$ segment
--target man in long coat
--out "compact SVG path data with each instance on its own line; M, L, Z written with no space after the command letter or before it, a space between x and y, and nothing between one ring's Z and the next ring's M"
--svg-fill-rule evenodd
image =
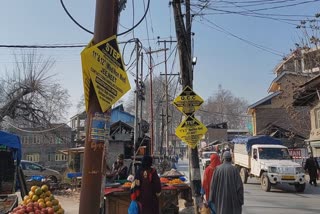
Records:
M215 206L217 214L242 214L242 206L244 203L244 191L242 181L238 169L231 164L231 160L232 160L230 152L226 151L223 155L223 164L217 167L212 178L211 183L210 191L209 200L213 202Z
M309 183L312 185L313 182L314 186L317 186L317 171L319 168L318 162L317 161L310 152L309 157L306 161L306 163L304 167L305 170L307 170L310 178Z

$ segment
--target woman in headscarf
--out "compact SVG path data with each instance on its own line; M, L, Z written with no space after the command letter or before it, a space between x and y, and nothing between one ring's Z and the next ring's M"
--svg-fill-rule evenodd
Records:
M205 198L208 203L209 199L210 186L212 177L217 166L221 164L221 162L219 156L220 155L213 153L210 157L210 163L206 168L204 172L203 179L202 187L204 191L205 195ZM215 214L214 204L210 203L208 205L212 214Z
M152 157L148 156L144 156L142 160L141 166L138 170L135 176L135 180L132 186L132 190L131 199L139 201L140 207L140 214L159 214L159 201L158 197L160 196L161 190L161 186L160 179L158 175L156 170L152 166Z

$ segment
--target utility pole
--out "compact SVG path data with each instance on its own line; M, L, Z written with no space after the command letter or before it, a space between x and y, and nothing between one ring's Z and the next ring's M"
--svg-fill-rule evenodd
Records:
M143 79L143 52L141 52L141 61L140 59L141 63L141 67L140 70L141 68L140 77L140 97L139 95L140 99L140 116L139 133L139 137L142 137L143 136L142 131L142 126L143 110L143 105L145 89Z
M153 85L152 87L153 81L153 71L152 58L152 54L155 53L162 51L164 50L162 49L152 51L151 48L152 47L149 47L149 51L146 52L146 54L149 54L149 66L150 84L150 105L151 123L151 129L150 133L151 139L151 155L153 155L154 149L154 122L153 105Z
M90 85L89 103L87 112L86 129L86 133L84 157L84 161L82 181L79 210L79 214L99 213L101 204L102 182L104 175L104 171L103 157L105 144L99 142L99 145L95 145L96 149L91 148L90 134L93 117L95 113L102 113L101 107L100 107L97 96L92 83ZM93 43L96 44L117 33L118 11L118 0L97 0L96 3L95 19L94 30ZM107 110L106 114L111 114L111 110Z
M153 85L152 87L153 79L153 73L152 58L151 54L154 53L151 51L151 47L149 47L149 52L146 53L149 54L149 62L150 86L150 104L151 122L151 135L150 133L151 139L151 150L150 152L152 156L153 154L154 148L154 125L153 104Z
M133 169L133 173L134 175L136 171L135 166L136 157L137 152L136 152L139 147L137 148L138 135L141 135L139 134L138 133L138 127L139 119L138 115L139 109L139 41L137 38L135 42L136 48L136 77L135 84L136 82L135 97L135 110L134 129L134 149L133 166L135 167L132 167Z
M186 8L186 27L185 27L181 10L181 0L173 0L172 4L173 8L176 30L180 60L180 67L181 71L182 83L183 89L188 85L191 89L193 86L193 75L191 55L192 55L191 50L191 27L190 4L190 0L185 0ZM201 177L200 173L198 152L197 147L192 150L189 146L188 150L189 156L189 172L191 183L192 194L194 198L195 208L195 213L199 212L198 206L201 200L200 196L201 182Z
M166 151L166 155L169 155L168 149L169 145L169 112L168 89L168 83L167 60L167 49L166 44L167 42L172 43L177 41L170 41L164 40L162 41L158 40L158 43L164 43L165 61L165 94L166 110L165 115L166 113L165 122L165 128L166 126L165 133L165 139Z

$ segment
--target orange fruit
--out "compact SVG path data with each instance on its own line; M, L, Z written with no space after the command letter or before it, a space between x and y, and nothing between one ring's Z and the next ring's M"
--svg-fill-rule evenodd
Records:
M52 205L56 206L59 205L59 201L57 199L53 199L52 201Z
M45 202L50 201L51 201L49 197L46 197L44 200Z
M38 198L38 203L43 202L44 204L44 200L45 199L41 198L39 200Z
M51 192L50 191L46 191L45 194L45 195L49 197L50 195L51 197Z
M38 187L35 191L35 194L39 196L43 193L41 189L41 188Z
M48 191L49 187L46 185L42 185L41 188L43 192L44 192Z
M32 199L32 197L34 194L35 193L31 191L30 190L28 194L30 199L31 197Z
M41 208L45 208L46 206L44 202L39 202L39 207Z
M39 187L37 186L32 186L31 189L32 192L36 192L34 191Z
M47 201L46 204L47 207L52 207L52 202L51 201Z
M34 202L39 200L39 197L37 195L33 195L32 200L33 202L34 200Z

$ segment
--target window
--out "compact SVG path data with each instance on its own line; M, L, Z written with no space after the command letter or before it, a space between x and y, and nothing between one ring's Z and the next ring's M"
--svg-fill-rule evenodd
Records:
M253 158L256 157L257 157L257 149L254 149L253 152Z
M62 138L60 137L56 137L55 140L55 144L62 144Z
M315 123L316 129L320 128L320 108L316 108L315 111L315 121L316 119Z
M50 162L51 161L55 161L55 153L50 152L49 154L48 152L48 161Z
M33 153L31 154L27 154L26 156L26 160L33 162L39 162L40 158L40 154L38 153Z
M23 144L29 144L29 136L23 136L22 139Z
M36 170L41 171L42 167L36 164L30 163L26 163L28 162L24 163L25 169L28 170Z
M35 138L35 143L37 144L41 144L43 137L39 135L36 135Z
M67 156L63 154L59 153L56 153L55 156L55 161L66 161L67 160Z

